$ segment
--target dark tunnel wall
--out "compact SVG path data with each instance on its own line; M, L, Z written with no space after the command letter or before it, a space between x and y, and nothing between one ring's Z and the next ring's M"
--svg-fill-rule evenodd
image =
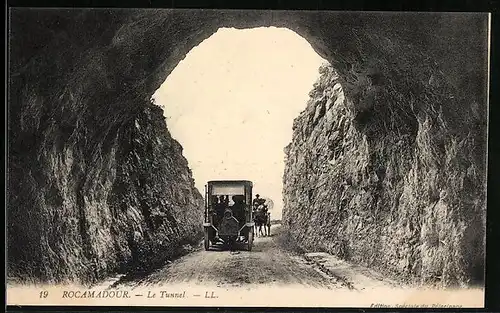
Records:
M452 139L461 142L469 129L474 142L459 147L469 158L461 163L451 160L447 168L459 172L472 166L474 171L469 194L469 199L480 199L472 207L456 201L458 216L451 219L469 224L467 217L478 216L480 226L484 215L485 116L486 22L484 15L388 14L235 11L141 10L56 10L16 9L10 11L9 154L8 260L11 273L34 276L46 280L95 280L130 264L133 231L141 232L146 262L155 263L154 257L161 250L163 259L175 255L178 245L198 239L201 221L202 199L194 184L180 145L170 137L160 110L148 100L187 52L221 27L248 28L262 26L288 27L306 38L320 55L329 60L338 75L338 80L319 83L327 90L339 82L342 86L349 112L345 114L357 137L365 141L354 141L342 149L352 151L367 150L368 164L375 164L389 154L401 168L394 181L402 181L408 174L409 163L418 158L415 143L425 120L438 133L441 150L432 157L439 158L447 154L447 145ZM285 184L284 194L287 205L284 220L312 225L295 194L309 181L298 181L293 185ZM289 177L298 177L302 166L289 162L286 173ZM335 204L326 209L311 200L309 209L317 214L336 209ZM351 245L351 258L364 263L361 250ZM320 230L316 235L325 247L333 237ZM390 145L407 135L404 149L391 149ZM408 271L386 263L388 256L378 264L409 275ZM341 172L330 183L336 184L352 174ZM440 163L434 166L437 180L445 176ZM326 185L316 191L337 194L336 188ZM455 186L452 195L460 198L462 187ZM302 145L296 139L309 134L296 135L291 147ZM322 149L318 140L311 143L310 149ZM383 205L399 205L388 199L379 201ZM320 161L311 157L309 163L314 167ZM455 248L446 251L460 254L463 249ZM432 197L418 206L437 201ZM291 222L291 234L299 230ZM313 91L312 99L324 91ZM298 121L311 129L315 125ZM443 180L438 184L442 189L447 183ZM400 261L404 255L392 256ZM395 192L389 188L382 193ZM334 121L342 118L334 114Z

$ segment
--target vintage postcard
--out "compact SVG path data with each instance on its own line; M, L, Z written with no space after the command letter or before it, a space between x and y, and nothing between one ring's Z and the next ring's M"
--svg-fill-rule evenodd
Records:
M7 305L190 306L440 308L484 307L487 151L490 15L486 13L329 12L148 9L44 9L12 8L9 12L7 215L8 282Z

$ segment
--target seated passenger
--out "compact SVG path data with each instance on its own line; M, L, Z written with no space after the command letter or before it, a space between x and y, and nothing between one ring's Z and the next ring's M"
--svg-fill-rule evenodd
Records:
M240 196L233 196L232 199L234 203L232 207L233 216L238 220L240 224L244 224L245 220L245 214L244 199Z
M215 213L215 208L217 207L218 203L219 203L218 198L216 195L214 195L211 200L212 208L214 211Z
M216 223L217 227L222 219L224 212L226 207L224 201L224 197L222 196L220 196L218 201L215 207L216 221L217 221Z

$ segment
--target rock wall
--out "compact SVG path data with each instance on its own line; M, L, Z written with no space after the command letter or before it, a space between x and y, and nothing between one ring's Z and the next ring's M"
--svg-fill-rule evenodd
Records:
M143 77L153 71L144 61L131 63L126 58L142 52L120 40L125 36L116 29L130 16L130 12L97 10L19 10L11 13L11 69L9 111L8 244L9 276L25 281L63 282L68 281L90 283L116 272L151 268L178 254L183 244L197 242L202 236L203 199L195 187L187 162L182 155L182 148L169 134L161 109L150 102L151 93L145 92ZM143 81L132 83L136 78ZM135 33L125 32L130 37ZM170 49L168 43L163 48Z
M71 281L90 283L115 272L152 268L181 253L182 245L196 243L201 237L201 226L203 214L203 199L196 189L180 145L172 139L166 127L162 111L158 106L146 101L137 104L139 112L121 117L122 122L109 130L93 136L99 136L90 147L82 144L89 139L90 134L70 133L54 125L43 134L53 142L42 145L30 166L11 171L11 205L8 212L9 226L9 247L10 275L22 279L54 282Z
M311 92L307 107L294 122L293 140L286 148L286 161L284 179L284 223L293 238L307 250L318 250L333 253L353 262L377 268L406 280L445 285L467 284L483 279L484 264L486 151L486 121L477 104L458 99L444 84L438 89L428 85L434 82L414 79L415 87L421 86L419 94L403 94L392 88L392 81L381 84L377 76L358 77L364 96L355 99L346 97L337 72L327 64L320 68L321 75Z

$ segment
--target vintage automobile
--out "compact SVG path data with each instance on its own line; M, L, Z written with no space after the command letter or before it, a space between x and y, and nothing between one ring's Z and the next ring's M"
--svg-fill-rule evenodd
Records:
M253 182L244 180L216 180L207 182L205 186L205 214L203 228L204 226L204 244L205 250L210 250L211 247L217 245L237 247L245 246L246 250L251 251L253 245L254 235L254 225L252 207L252 194Z

